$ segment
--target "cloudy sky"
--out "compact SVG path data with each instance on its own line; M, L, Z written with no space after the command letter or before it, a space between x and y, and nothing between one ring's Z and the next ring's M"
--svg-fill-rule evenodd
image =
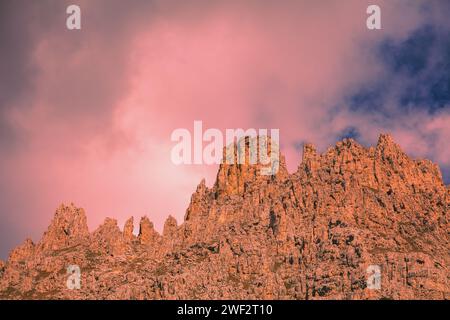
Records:
M450 36L450 1L381 0L291 1L227 1L49 0L1 0L0 6L0 258L5 259L10 249L29 237L37 241L45 230L59 204L72 202L86 209L91 231L108 216L117 218L121 226L128 217L148 215L159 230L169 213L181 222L193 191L203 177L210 186L214 181L217 166L175 166L170 159L171 148L170 133L177 128L193 129L193 120L202 120L205 128L279 128L282 152L286 155L289 170L294 172L300 161L303 142L312 142L322 151L344 137L351 137L368 146L375 143L380 132L389 132L410 156L429 158L440 165L446 182L450 182ZM382 30L370 31L366 28L366 6L375 3L382 8ZM82 29L77 31L66 30L66 6L78 3L82 12Z

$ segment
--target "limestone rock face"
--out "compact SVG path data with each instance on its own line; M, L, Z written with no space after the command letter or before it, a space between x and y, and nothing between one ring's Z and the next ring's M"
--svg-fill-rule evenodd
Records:
M12 251L7 262L0 265L0 298L61 299L305 299L450 299L450 242L448 214L450 207L450 187L444 184L439 168L429 160L414 160L408 157L389 135L381 135L376 146L367 149L351 139L345 139L320 155L310 143L304 146L303 159L296 172L288 174L282 155L275 175L260 175L261 166L247 163L239 164L224 163L220 167L215 184L210 188L202 181L194 192L181 225L172 217L168 217L161 236L147 217L141 218L139 236L133 236L133 219L127 220L122 234L114 219L109 219L92 234L88 233L83 210L70 206L61 206L42 240L36 246L29 240ZM78 265L81 272L81 290L70 290L66 287L67 266ZM231 146L232 152L247 152L244 146Z

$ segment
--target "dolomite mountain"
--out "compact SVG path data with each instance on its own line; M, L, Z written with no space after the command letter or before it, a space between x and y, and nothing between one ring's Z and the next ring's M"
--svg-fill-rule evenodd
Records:
M202 180L193 194L183 222L179 226L173 217L167 218L162 235L155 231L152 222L144 216L139 223L139 236L133 234L134 222L131 217L120 231L116 220L108 218L95 232L89 233L85 211L72 205L60 205L48 229L38 243L27 240L12 251L6 262L0 262L0 298L5 299L450 299L450 232L447 212L450 206L450 186L444 185L439 168L429 160L411 160L388 135L381 135L375 147L366 148L347 138L321 155L309 144L304 146L303 159L296 172L289 175L286 169L284 158L280 156L280 169L275 176L259 175L260 166L246 164L238 165L224 164L220 166L215 184L209 189ZM81 273L81 288L72 290L67 288L68 265L79 265ZM372 265L380 266L381 286L379 290L367 288L368 268Z

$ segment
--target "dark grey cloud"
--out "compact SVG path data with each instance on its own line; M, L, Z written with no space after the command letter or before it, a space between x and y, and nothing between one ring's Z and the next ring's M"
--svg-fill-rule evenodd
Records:
M0 42L1 46L0 51L0 146L4 148L11 145L18 133L13 125L7 118L7 113L15 106L19 105L22 106L27 104L23 101L28 94L33 91L33 76L35 71L31 62L31 57L36 40L32 35L30 23L34 20L33 10L29 10L24 1L16 1L9 0L0 2ZM30 7L34 7L34 3L28 2Z
M344 100L350 111L356 114L368 115L375 122L389 130L389 126L395 125L395 120L403 115L414 112L423 112L431 116L443 111L450 109L450 25L441 21L435 21L429 20L427 24L421 26L414 30L404 38L399 39L389 38L382 39L375 52L376 58L384 70L381 76L375 79L369 79L347 95ZM423 133L422 139L430 146L430 150L435 150L441 146L436 145L435 132ZM450 183L449 168L444 166L442 169L445 182ZM433 159L433 155L429 154L429 158ZM356 133L358 128L352 128Z
M59 67L53 71L55 79L48 79L50 87L43 102L49 110L49 121L67 121L68 127L76 122L78 130L83 130L92 134L92 130L106 130L115 103L125 91L128 80L125 75L126 62L128 57L127 52L133 33L139 24L148 23L153 14L153 2L140 0L130 1L111 0L105 1L92 1L42 0L38 1L16 0L5 0L0 3L0 145L4 148L26 143L26 133L10 117L10 112L33 107L36 102L36 90L42 83L41 75L46 74L46 70L36 64L35 55L37 47L44 42L49 52L54 53L47 59L61 59L55 62ZM75 3L81 6L82 12L82 31L69 31L65 27L67 5ZM93 54L80 57L83 51L88 49Z

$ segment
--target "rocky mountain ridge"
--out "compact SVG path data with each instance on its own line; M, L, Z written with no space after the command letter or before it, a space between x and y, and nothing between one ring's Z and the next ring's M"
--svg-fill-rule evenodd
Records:
M157 232L147 217L140 219L138 236L133 235L134 221L130 218L121 231L116 220L108 218L98 229L89 234L85 211L72 205L62 205L57 209L53 220L40 241L35 244L29 239L13 250L6 262L0 261L0 298L5 299L450 299L450 232L447 213L450 206L450 187L444 184L439 168L429 160L411 160L389 135L381 135L376 147L364 148L352 139L345 139L319 155L311 144L304 145L303 159L296 172L288 174L283 156L280 156L280 169L275 176L260 175L260 166L245 164L221 164L214 187L208 188L203 180L196 189L181 225L171 216L166 220L162 234ZM67 269L70 265L79 266L81 273L81 289L69 289ZM370 266L379 266L381 283L378 289L368 287Z

